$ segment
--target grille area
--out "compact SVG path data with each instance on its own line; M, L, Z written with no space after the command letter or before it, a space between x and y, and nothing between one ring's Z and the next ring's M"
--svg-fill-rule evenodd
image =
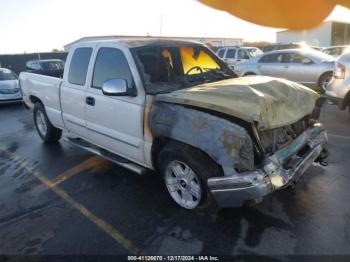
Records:
M307 116L295 123L290 125L274 129L269 130L259 131L259 135L262 146L267 154L272 154L281 149L287 146L297 137L309 126L310 118L311 117Z

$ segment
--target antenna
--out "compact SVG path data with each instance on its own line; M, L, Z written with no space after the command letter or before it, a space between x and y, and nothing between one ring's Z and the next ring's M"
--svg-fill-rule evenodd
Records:
M160 56L161 55L160 52L161 48L159 45L157 48L157 59L156 68L157 76L157 80L159 80L160 76L160 64L159 66ZM162 37L163 20L163 16L161 13L160 20L160 28L158 41L160 42Z
M159 38L162 38L162 34L163 24L163 16L161 13L160 20L160 25Z

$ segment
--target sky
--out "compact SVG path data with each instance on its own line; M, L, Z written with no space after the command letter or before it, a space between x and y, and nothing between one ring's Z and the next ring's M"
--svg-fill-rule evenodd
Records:
M0 0L0 21L1 31L0 54L48 51L55 49L63 49L63 46L82 37L89 36L114 35L157 35L161 32L163 36L223 37L242 38L247 41L275 41L275 33L278 29L259 26L239 19L227 13L213 9L202 4L195 0L29 0ZM350 22L350 10L337 6L333 12L326 20L338 20ZM162 20L162 30L159 28Z

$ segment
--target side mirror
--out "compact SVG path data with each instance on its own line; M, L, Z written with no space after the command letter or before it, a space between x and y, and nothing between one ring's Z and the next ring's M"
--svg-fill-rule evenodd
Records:
M310 59L306 58L305 57L302 61L303 64L312 64L312 61Z
M128 94L128 85L125 79L112 79L111 80L107 80L103 85L102 90L103 94L107 96L127 96Z

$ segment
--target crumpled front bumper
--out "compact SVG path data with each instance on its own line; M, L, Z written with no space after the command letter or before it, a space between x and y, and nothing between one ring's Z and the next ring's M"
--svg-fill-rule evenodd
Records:
M264 163L259 169L224 177L216 177L208 179L208 185L211 192L220 207L236 207L240 206L246 201L261 198L279 189L286 187L300 179L300 178L314 161L319 158L324 150L324 145L328 143L328 139L326 131L319 127L314 127L306 130L289 145L263 161Z

